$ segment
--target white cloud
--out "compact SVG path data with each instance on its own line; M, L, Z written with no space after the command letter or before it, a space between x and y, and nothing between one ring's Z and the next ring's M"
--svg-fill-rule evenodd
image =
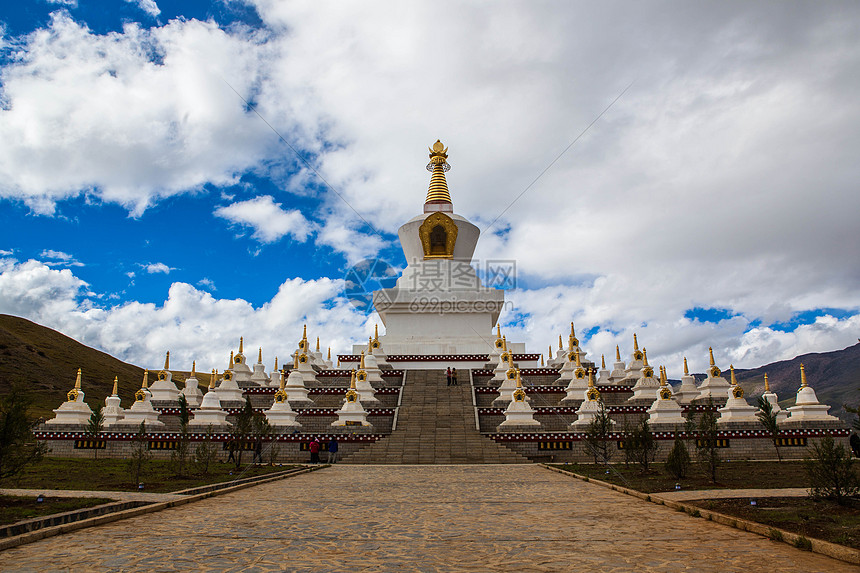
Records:
M136 4L140 9L148 14L153 17L157 17L161 12L161 11L154 0L124 0L128 3Z
M253 238L265 243L272 243L289 234L297 241L304 242L311 230L311 226L307 219L297 210L284 210L280 203L275 203L271 196L266 195L220 207L215 210L215 215L237 224L254 228Z
M78 4L77 0L45 0L48 4L64 6L70 8L77 8Z
M14 254L14 250L8 250L0 249L0 256L10 256Z
M150 274L154 274L158 273L169 274L173 270L177 270L161 262L156 263L151 263L144 265L140 265Z
M216 290L217 290L214 283L211 279L204 277L197 282L197 286L202 287L214 292Z
M70 266L81 267L85 265L74 258L76 257L61 251L57 251L49 249L44 249L39 256L53 260L45 263L50 266Z

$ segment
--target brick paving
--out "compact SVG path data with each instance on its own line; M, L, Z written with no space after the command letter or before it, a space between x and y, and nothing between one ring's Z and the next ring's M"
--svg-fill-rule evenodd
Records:
M158 502L170 501L188 496L180 494L112 491L73 490L36 489L0 489L0 495L35 497L41 494L47 497L68 498L79 498L83 497L104 498L120 501L135 501Z
M661 492L653 494L662 498L675 501L730 498L755 498L778 497L806 497L809 493L808 488L774 488L770 489L724 489L702 490L688 490Z
M0 571L98 570L103 571L391 571L715 571L790 571L819 572L856 571L850 565L668 509L531 465L383 466L356 466L342 465L175 508L37 542L0 553Z

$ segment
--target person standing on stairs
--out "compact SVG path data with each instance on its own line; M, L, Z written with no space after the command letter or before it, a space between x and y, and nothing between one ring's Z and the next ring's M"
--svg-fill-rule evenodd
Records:
M451 385L456 386L458 385L457 375L456 368L451 369L451 376L450 381L451 379Z
M338 455L338 443L336 438L332 437L328 443L328 457L327 461L330 465L336 463Z
M450 367L448 367L446 372L447 380L447 386L451 386L452 384L452 371Z

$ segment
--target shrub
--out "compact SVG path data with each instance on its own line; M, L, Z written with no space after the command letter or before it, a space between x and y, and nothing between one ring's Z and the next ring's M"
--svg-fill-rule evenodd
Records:
M10 477L21 471L26 465L40 461L47 451L47 446L34 440L32 434L32 430L35 425L34 420L28 416L27 411L31 403L31 398L16 384L10 391L0 398L0 478Z
M799 535L796 539L794 545L796 548L807 551L812 551L812 545L809 539L802 535Z
M690 463L690 457L686 446L677 433L676 434L673 447L668 456L665 464L665 468L668 473L677 479L684 479L688 474Z
M831 499L843 505L850 497L856 496L860 488L857 475L853 467L853 460L843 445L836 443L832 436L827 435L811 447L811 455L804 462L810 485L810 496L814 499Z
M783 537L782 532L774 528L770 528L767 533L768 538L774 541L779 541L779 542L783 541Z

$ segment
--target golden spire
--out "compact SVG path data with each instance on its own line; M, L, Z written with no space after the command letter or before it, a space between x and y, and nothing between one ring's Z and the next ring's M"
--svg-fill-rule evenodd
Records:
M360 363L359 368L363 370L365 367L365 355L363 351L361 353L360 359Z
M258 354L258 363L262 363L262 349L263 348L259 347Z
M294 356L294 362L293 369L298 369L298 358L299 356L298 351L296 351L293 356Z
M378 324L375 324L374 327L374 340L378 340Z
M737 382L733 365L731 363L730 366L730 382L733 386L737 385Z
M542 353L541 356L541 367L544 367L545 363L544 365L544 357Z
M306 324L304 324L303 327L303 333L302 340L306 340L307 338L306 332L307 330Z
M766 374L765 372L764 377L765 392L770 392L770 391L767 372Z
M709 354L710 366L715 366L715 362L714 358L713 351L712 347L709 347Z
M196 378L196 361L193 361L192 363L192 367L190 377L192 378Z
M112 396L116 396L118 393L118 378L119 377L115 376L114 384L113 385Z
M501 338L500 324L497 324L497 338Z
M552 345L549 345L548 348L548 356L547 354L548 359L552 359L553 355L552 350Z
M320 352L320 342L319 335L316 339L316 352Z
M634 340L634 351L639 349L638 344L638 340L637 335L635 332L633 336Z
M164 370L169 370L169 362L170 352L168 351L167 350L166 355L164 367Z
M240 340L239 351L240 354L243 354L243 337L240 336Z
M559 350L563 350L562 335L559 335Z
M144 373L142 384L141 388L148 388L148 370L145 370ZM80 374L80 369L79 372Z
M217 372L216 369L212 369L211 373L210 378L209 390L214 390L217 376Z
M660 380L661 386L665 387L667 384L667 379L666 375L665 368L662 364L659 368L660 372Z
M616 361L619 362L621 361L620 354L620 349L618 345L616 345Z
M426 167L432 174L425 204L452 203L444 173L450 170L450 166L447 162L447 149L439 139L430 149L430 161Z
M232 350L230 353L230 356L228 369L232 370L234 366L234 354Z
M82 372L81 368L78 368L76 376L76 379L74 387L76 389L81 389L81 380Z
M354 369L351 373L350 389L355 390L356 388L356 372Z
M327 360L331 360L331 349L332 348L328 347L328 351Z
M642 353L643 351L643 357L644 363L642 364L646 367L648 367L649 366L647 356L647 350L643 348Z
M689 375L689 373L687 361L686 357L684 357L684 375Z
M285 375L283 370L280 371L279 389L282 391L285 389Z
M516 387L518 388L522 388L520 369L516 369Z
M502 337L503 343L503 350L507 351L506 336L504 336Z
M601 356L601 368L605 370L606 366L605 365L605 358L603 354Z
M580 353L578 352L576 352L575 357L576 362L576 366L580 368L582 367L580 357Z
M804 364L802 363L800 364L801 378L801 388L803 388L807 387L807 382Z
M276 355L274 365L274 371L278 371L278 358Z
M588 370L588 386L589 388L593 388L594 386L593 371L590 367Z

